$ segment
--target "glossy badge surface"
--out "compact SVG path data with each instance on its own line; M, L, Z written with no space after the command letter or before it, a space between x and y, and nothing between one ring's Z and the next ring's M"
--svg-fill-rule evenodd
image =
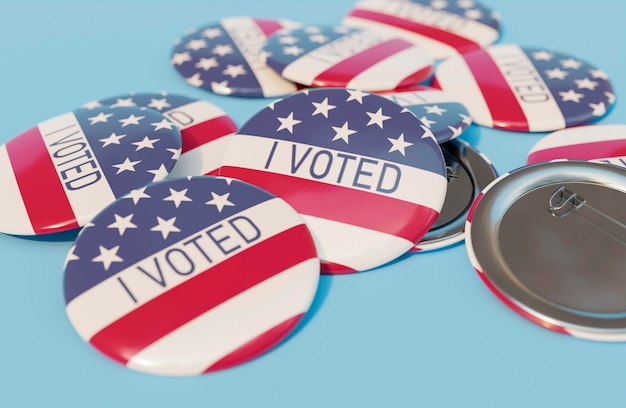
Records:
M220 174L253 183L283 198L303 215L315 238L324 273L349 273L371 269L392 260L410 250L429 229L435 220L444 202L447 185L444 159L439 146L432 136L423 132L418 119L407 110L380 96L359 90L336 88L305 90L267 106L248 121L233 138L227 150Z
M69 230L84 225L101 210L116 199L134 189L165 178L177 162L181 149L181 139L179 131L166 117L156 111L134 107L100 107L89 110L81 109L51 118L24 132L0 146L0 188L3 202L0 214L0 232L21 235L36 235Z
M264 49L268 54L267 64L287 79L305 85L317 87L344 87L375 91L391 90L401 86L412 85L428 78L432 72L434 61L425 49L388 33L337 26L308 26L275 34L268 39Z
M527 166L500 177L486 188L472 206L466 225L466 241L468 254L472 264L484 282L498 298L518 313L541 326L569 335L593 340L626 341L626 277L624 273L626 262L626 212L623 207L626 197L626 168L582 161L542 162Z
M90 102L82 106L89 110L95 107L106 106L118 107L123 106L136 106L148 108L161 112L165 116L179 129L182 139L182 153L176 165L170 174L168 178L202 175L216 175L226 147L231 137L236 131L237 127L233 120L219 107L207 101L195 99L186 96L164 93L132 93Z
M455 139L463 133L471 124L472 120L465 106L454 97L438 89L418 85L405 88L395 91L380 93L380 95L406 108L416 115L422 123L422 129L426 132L431 132L439 144Z
M297 85L283 78L265 64L266 54L262 53L262 48L267 38L281 29L298 27L297 23L288 20L245 17L241 16L224 18L215 23L195 29L177 41L172 53L170 62L190 85L224 95L255 97L272 97L286 95L297 90Z
M536 132L557 130L582 124L604 116L615 101L612 87L605 72L581 60L565 54L536 48L529 48L511 44L498 44L443 61L436 70L433 85L457 97L468 109L475 123L485 126L510 130Z
M80 336L103 354L131 369L160 375L185 376L223 369L248 361L275 346L295 327L309 307L316 292L319 276L319 263L312 238L302 218L282 200L254 186L235 180L204 176L168 180L139 189L118 200L97 216L89 227L82 230L66 258L64 285L67 316Z
M498 38L500 29L499 16L483 5L473 0L362 0L357 2L353 8L343 20L344 25L355 27L368 27L373 29L390 31L398 36L425 47L436 59L442 59L455 55L484 47L495 42Z
M578 127L556 131L540 139L531 149L526 160L528 164L540 162L565 159L574 160L586 160L626 167L626 124L599 124Z

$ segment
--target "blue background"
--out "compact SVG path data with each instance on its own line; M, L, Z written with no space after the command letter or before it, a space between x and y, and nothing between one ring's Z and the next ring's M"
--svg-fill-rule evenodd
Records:
M590 342L555 333L530 323L499 302L487 289L470 266L464 244L436 252L411 255L372 271L347 276L323 277L314 305L295 334L274 350L253 361L233 369L194 378L168 378L133 372L105 358L80 339L65 316L62 290L63 262L74 235L66 233L52 237L28 238L0 235L0 406L131 407L382 407L434 407L625 406L626 344ZM0 1L0 143L46 119L71 110L89 101L131 92L167 91L209 100L223 108L240 126L269 101L219 96L187 85L169 64L172 42L189 28L213 22L220 17L240 15L287 18L309 24L337 24L352 6L352 0L262 1L151 0L147 1ZM523 1L490 0L483 3L502 13L503 32L499 42L551 48L583 59L606 71L613 82L618 103L599 123L626 123L626 108L621 98L626 96L626 2L619 0ZM513 133L472 126L463 136L491 159L500 174L523 165L529 148L544 134Z

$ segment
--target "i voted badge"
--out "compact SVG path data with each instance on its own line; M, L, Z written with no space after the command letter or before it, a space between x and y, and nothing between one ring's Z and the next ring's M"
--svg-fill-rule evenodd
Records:
M170 178L201 175L215 175L221 163L222 157L228 142L237 129L236 123L218 106L205 100L200 100L180 95L164 93L134 93L112 97L86 103L82 108L91 109L102 106L120 107L125 106L136 106L148 108L161 112L165 116L179 129L182 139L182 153L176 165L169 175Z
M604 116L615 101L612 86L606 73L582 60L562 53L536 48L523 47L512 44L498 44L445 60L438 67L432 84L457 97L468 109L475 123L489 127L531 132L552 131L586 123Z
M301 216L282 200L257 187L240 181L208 176L164 180L133 191L116 201L99 214L78 236L65 260L64 289L67 316L79 335L92 346L109 358L133 370L168 376L191 376L227 368L251 360L279 343L298 323L309 308L317 289L320 266L313 239Z
M408 109L418 117L421 123L421 128L426 132L432 133L436 140L441 144L457 138L471 125L472 121L468 111L462 103L456 98L438 89L419 85L413 86L394 91L381 93L382 96Z
M375 91L393 90L398 87L411 85L427 79L431 75L434 61L430 55L424 48L388 33L342 26L308 26L277 33L267 39L264 49L267 54L267 64L285 78L304 85L318 87L344 87Z
M285 95L297 91L297 85L283 78L265 64L267 55L261 51L266 40L269 36L283 29L294 28L300 25L290 20L257 18L241 16L224 18L212 24L193 29L183 37L177 40L172 52L170 62L178 72L190 85L224 95L255 97L272 97Z
M408 110L381 96L360 90L339 88L305 90L274 102L253 116L238 132L227 149L220 175L236 178L259 186L284 199L304 217L313 234L324 273L350 273L375 268L409 251L431 227L443 205L447 187L445 162L440 147L432 135L422 130L418 119Z
M367 27L379 30L386 30L415 43L424 46L438 60L484 47L495 42L498 38L500 33L499 15L479 2L472 0L359 0L343 20L343 24L352 27Z
M134 189L165 178L177 162L181 149L181 139L179 131L165 116L155 111L137 107L101 107L92 109L80 109L51 118L29 129L0 146L0 187L3 199L3 209L0 213L0 232L19 235L36 235L70 230L84 225L101 210L116 199Z

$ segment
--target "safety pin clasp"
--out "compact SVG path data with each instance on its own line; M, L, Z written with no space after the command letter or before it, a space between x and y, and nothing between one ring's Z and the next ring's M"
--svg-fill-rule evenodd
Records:
M548 209L552 215L560 218L566 216L572 212L581 208L587 202L584 198L562 186L553 193L549 200L549 205Z

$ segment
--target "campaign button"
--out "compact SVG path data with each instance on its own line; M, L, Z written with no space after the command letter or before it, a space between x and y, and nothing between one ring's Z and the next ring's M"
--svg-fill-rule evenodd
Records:
M218 94L253 97L272 97L285 95L297 91L297 85L281 77L264 63L267 55L261 51L267 37L283 29L298 27L298 23L288 20L245 17L241 16L224 18L215 23L195 29L179 40L173 49L170 62L178 72L192 86L209 90Z
M499 44L445 60L438 67L432 84L457 97L468 109L475 123L485 126L510 130L536 132L557 130L589 122L604 116L615 101L612 86L605 72L581 60L565 54L536 48L529 48L511 44Z
M237 128L233 120L219 107L209 102L175 94L164 93L132 93L90 102L81 107L88 109L101 106L137 106L153 109L160 112L165 116L179 129L182 139L182 151L181 156L169 176L170 178L187 176L204 175L215 175L220 165L227 144Z
M285 78L303 85L318 87L344 87L375 91L391 90L401 86L411 85L427 79L431 75L434 62L431 56L424 48L388 33L342 26L307 26L301 28L278 32L267 39L264 49L268 54L267 64Z
M209 176L167 179L136 190L117 200L94 218L89 227L82 230L66 257L64 287L67 314L71 323L82 338L107 357L131 369L158 375L190 376L227 368L251 360L276 345L291 332L309 308L317 289L320 267L312 237L301 216L282 200L257 187L240 181Z
M156 111L137 107L100 107L89 110L80 109L51 118L24 132L0 146L0 189L3 193L3 210L0 214L0 232L19 235L36 235L70 230L84 225L102 209L119 197L148 183L164 179L176 164L181 150L181 138L178 129L164 116Z
M408 110L381 96L360 90L339 88L318 88L302 91L272 103L253 116L235 135L228 147L219 174L243 180L259 186L284 199L303 215L315 238L324 273L351 273L374 268L394 259L410 250L430 228L436 219L445 199L447 184L445 165L441 149L432 135L422 130L418 119Z

